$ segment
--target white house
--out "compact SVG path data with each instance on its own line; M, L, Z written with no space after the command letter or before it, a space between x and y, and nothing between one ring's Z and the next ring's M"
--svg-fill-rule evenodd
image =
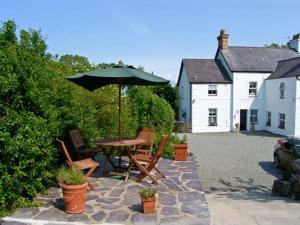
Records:
M237 125L243 130L267 130L271 132L286 135L296 135L300 134L300 56L300 34L294 36L289 45L291 48L249 47L244 47L228 46L228 34L222 29L218 41L219 45L214 59L183 59L177 84L179 91L180 102L179 113L180 121L186 123L192 124L192 133L205 132L214 132L233 131Z

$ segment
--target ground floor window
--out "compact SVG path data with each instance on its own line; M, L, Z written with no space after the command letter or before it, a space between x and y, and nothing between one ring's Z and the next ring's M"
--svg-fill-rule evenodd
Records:
M279 113L279 124L278 128L283 129L285 129L285 114L283 113Z
M217 126L217 109L215 108L211 108L209 109L209 113L208 120L209 126Z
M251 109L250 112L250 123L255 124L253 123L258 123L258 110L256 109Z
M267 114L266 126L271 126L271 112L268 111Z

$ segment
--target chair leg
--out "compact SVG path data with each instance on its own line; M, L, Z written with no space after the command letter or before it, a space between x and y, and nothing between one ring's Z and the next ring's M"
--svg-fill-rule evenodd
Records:
M166 177L157 166L154 166L154 169L159 173L162 178L166 178Z
M85 177L89 177L93 172L99 165L95 165L94 167L90 168L90 169L86 175L85 176Z

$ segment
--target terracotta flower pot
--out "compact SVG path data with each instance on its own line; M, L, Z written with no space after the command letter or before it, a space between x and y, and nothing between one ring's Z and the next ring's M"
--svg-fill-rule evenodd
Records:
M155 197L151 198L147 198L149 199L141 198L143 209L143 213L147 214L148 213L153 213L155 211L156 205L156 198Z
M87 190L88 184L86 181L84 184L80 185L68 185L62 184L62 188L64 201L65 212L73 214L78 213L85 211L86 206Z
M174 157L176 161L186 161L188 156L188 145L186 144L175 144L173 145L174 153Z

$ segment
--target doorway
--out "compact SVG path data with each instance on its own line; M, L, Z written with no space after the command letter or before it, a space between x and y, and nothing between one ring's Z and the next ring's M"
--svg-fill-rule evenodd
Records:
M247 130L247 109L241 109L240 112L240 129L241 131L246 130Z

